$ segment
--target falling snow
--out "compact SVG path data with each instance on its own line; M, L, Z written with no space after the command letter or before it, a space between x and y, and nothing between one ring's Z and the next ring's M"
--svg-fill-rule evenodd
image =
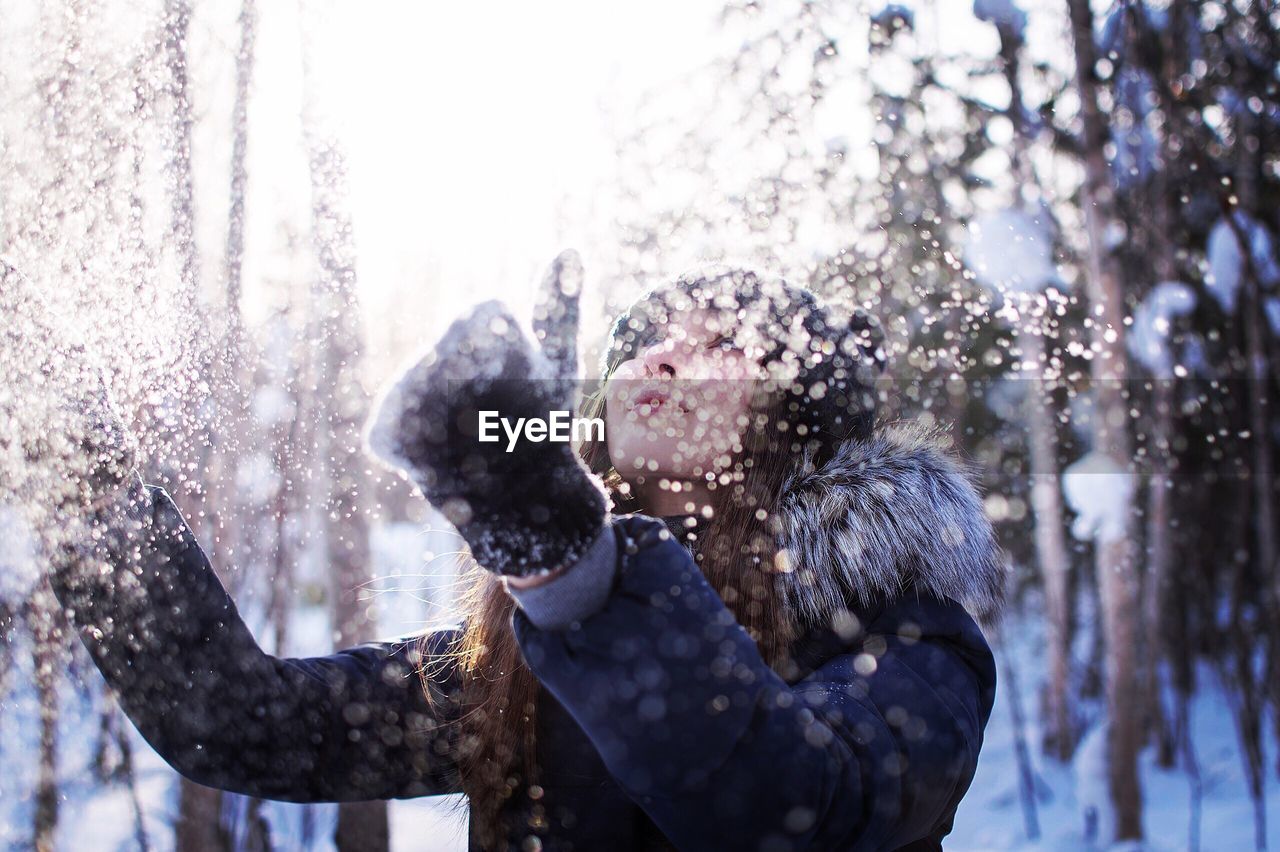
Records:
M1280 694L1272 685L1280 632L1275 616L1280 305L1280 111L1276 21L1263 4L985 0L839 4L735 1L564 8L302 3L17 2L6 5L0 84L0 754L0 847L175 849L179 826L238 850L345 848L341 834L390 838L379 850L476 848L485 807L522 808L508 839L521 848L551 848L612 806L608 830L693 837L715 805L742 809L725 831L772 813L757 795L804 751L864 739L847 717L892 694L875 728L910 747L867 769L918 783L909 748L956 749L916 684L898 684L894 658L933 640L919 611L881 635L871 630L883 602L949 596L973 611L974 660L993 649L999 694L947 849L1275 848ZM561 409L615 416L605 446L526 438L476 449L465 414L476 400L500 401L530 418ZM685 786L702 747L730 766L777 736L795 737L793 751L714 782L690 829L621 784ZM870 798L849 808L793 807L741 847L781 848L874 808ZM838 680L811 680L774 642L831 629ZM570 744L536 786L507 745L532 726ZM663 518L645 542L618 536L607 512ZM597 782L608 795L566 807L556 772ZM466 719L447 716L481 693L501 700ZM725 740L761 720L786 720L766 737ZM462 630L450 656L422 659L422 650ZM647 628L609 633L620 612ZM477 773L453 776L465 755L480 755ZM631 562L652 545L675 561Z

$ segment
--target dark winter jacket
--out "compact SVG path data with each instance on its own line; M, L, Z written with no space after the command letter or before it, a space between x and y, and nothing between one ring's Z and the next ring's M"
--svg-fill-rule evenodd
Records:
M793 479L785 499L788 603L806 630L793 655L799 667L785 681L771 669L666 524L638 514L615 518L594 553L554 583L602 570L611 579L602 605L559 628L539 627L544 611L523 600L512 626L527 663L544 687L537 708L537 759L542 769L541 798L513 797L512 850L536 833L547 850L733 849L937 849L971 780L994 697L995 669L984 635L959 601L986 612L998 606L1001 575L994 542L975 489L943 449L921 434L900 428L843 448L822 469ZM168 495L154 488L141 562L115 579L96 571L55 571L52 584L76 618L85 644L142 734L176 770L199 783L265 798L302 802L403 798L458 792L457 674L449 665L434 667L435 707L425 700L418 675L420 637L366 644L323 657L284 659L262 653ZM428 649L441 652L462 633L460 625L430 634Z

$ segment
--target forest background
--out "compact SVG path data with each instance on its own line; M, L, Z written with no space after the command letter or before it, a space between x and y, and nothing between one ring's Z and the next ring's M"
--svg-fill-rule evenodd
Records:
M301 656L448 622L459 572L458 540L403 481L375 470L360 448L360 427L375 389L469 305L493 295L528 313L538 270L563 246L578 246L587 261L583 363L595 366L610 318L639 292L698 261L732 259L757 264L882 319L893 356L887 414L936 422L975 463L1012 572L1010 617L991 638L1001 665L1001 690L976 783L958 817L954 848L1265 848L1280 806L1280 578L1276 534L1277 367L1279 363L1280 11L1269 0L988 0L906 4L811 2L654 3L621 11L583 2L552 9L504 3L447 11L433 4L193 3L188 0L0 1L0 299L6 342L32 335L33 304L105 369L143 444L144 474L173 493L266 649ZM183 782L155 758L115 707L42 580L41 532L0 492L0 760L0 843L16 848L339 849L461 848L466 835L439 801L304 806L256 801ZM20 387L21 358L0 349L4 387Z

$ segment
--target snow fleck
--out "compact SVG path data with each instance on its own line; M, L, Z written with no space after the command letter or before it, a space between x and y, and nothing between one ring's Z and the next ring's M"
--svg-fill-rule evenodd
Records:
M1166 379L1174 376L1175 358L1170 341L1174 320L1192 313L1196 306L1196 296L1190 285L1177 281L1165 281L1156 285L1135 311L1128 341L1131 354L1157 378Z
M1280 298L1270 298L1265 304L1265 309L1271 328L1275 334L1280 335Z
M1211 230L1206 249L1208 264L1206 286L1226 312L1234 313L1239 289L1244 277L1244 257L1237 235L1237 229L1244 234L1251 244L1251 259L1254 272L1258 275L1260 285L1270 287L1280 283L1280 266L1276 261L1271 234L1264 224L1238 210L1234 215L1236 228L1224 218L1218 220Z
M1002 376L994 381L982 398L991 412L1004 420L1014 421L1021 415L1026 398L1027 384L1024 380L1011 376Z
M11 506L0 504L0 540L6 543L0 555L0 603L7 603L15 606L28 599L41 578L41 568L36 558L34 537L29 524L23 513Z
M996 292L1034 293L1059 280L1053 260L1053 234L1046 215L1017 208L1009 208L975 217L968 225L969 236L964 253L965 262L973 269L980 283Z
M973 15L979 19L990 23L1001 29L1009 32L1020 39L1023 35L1027 24L1027 13L1016 4L1015 0L973 0Z
M1126 535L1127 513L1135 487L1134 476L1114 460L1102 452L1092 451L1065 470L1062 476L1063 490L1068 503L1077 516L1072 526L1072 534L1079 540L1092 540L1102 543L1114 541Z
M913 29L915 23L914 10L907 6L899 3L887 3L871 17L871 24L892 33L900 28Z
M1111 164L1116 183L1122 188L1130 188L1151 178L1159 167L1159 142L1149 121L1156 98L1152 77L1144 70L1126 66L1119 74L1116 81L1116 97L1121 111L1110 127L1111 136L1115 151Z
M283 388L273 385L267 385L258 389L253 396L252 407L254 415L258 420L267 425L274 425L288 422L296 413L296 405L291 397Z
M235 478L236 487L239 492L258 504L264 503L277 494L282 483L282 479L270 454L263 452L257 452L248 455L240 461L236 469Z

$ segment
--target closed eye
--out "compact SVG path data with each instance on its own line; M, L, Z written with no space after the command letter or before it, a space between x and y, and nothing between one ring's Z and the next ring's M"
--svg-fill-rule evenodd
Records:
M719 349L727 351L740 351L735 342L727 335L721 335L719 338L708 345L707 349Z

